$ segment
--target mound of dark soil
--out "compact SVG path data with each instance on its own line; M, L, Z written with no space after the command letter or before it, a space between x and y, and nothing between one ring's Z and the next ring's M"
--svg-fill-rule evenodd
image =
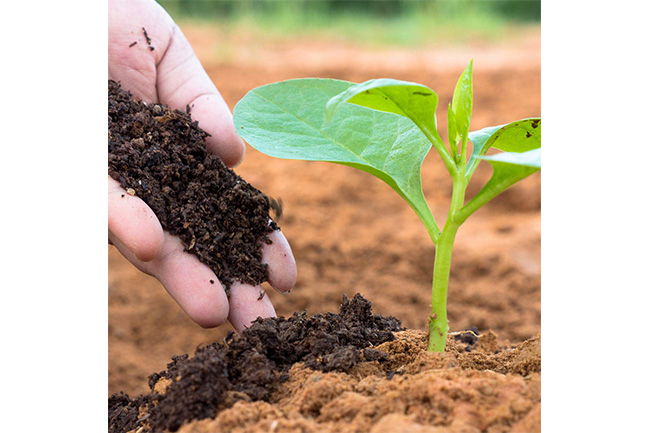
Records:
M116 82L108 81L108 173L126 189L127 193L136 195L149 205L160 221L164 230L180 237L187 251L194 254L213 270L227 291L235 280L255 285L267 280L266 264L261 263L260 241L270 242L266 235L279 227L269 218L269 198L246 182L225 165L217 156L206 150L205 139L209 134L199 128L197 122L192 120L189 114L158 104L147 104L135 99Z
M238 401L267 401L275 386L287 380L289 368L299 362L312 369L325 372L334 371L345 372L363 360L388 361L387 355L370 347L394 340L393 332L400 331L400 321L393 317L384 317L372 314L370 302L357 293L350 302L344 295L339 313L317 314L308 318L305 313L296 313L290 318L258 318L251 327L239 333L230 333L225 340L197 349L192 359L187 355L174 357L167 370L150 376L150 394L132 399L122 393L109 397L109 432L122 433L141 427L143 432L174 431L187 421L214 417L218 411L230 407Z

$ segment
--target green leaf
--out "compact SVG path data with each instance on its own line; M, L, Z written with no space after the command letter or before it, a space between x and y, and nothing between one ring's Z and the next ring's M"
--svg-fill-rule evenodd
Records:
M460 77L456 85L451 105L454 116L455 129L460 137L465 141L468 137L471 117L472 113L473 97L473 81L472 77L473 61L470 62Z
M351 104L343 104L334 111L330 110L331 121L326 120L325 107L331 98L353 87L354 83L329 79L298 79L271 84L253 89L234 108L234 120L237 131L252 147L268 155L278 158L333 162L358 168L379 177L403 197L415 211L424 223L432 238L437 238L439 231L423 195L420 176L422 163L432 144L409 119L386 110L378 111Z
M489 127L473 132L469 132L469 138L473 144L473 151L468 162L466 170L466 178L470 179L481 158L491 147L508 152L524 152L541 147L541 118L529 118L520 120L503 125Z
M458 150L457 145L459 136L456 128L455 119L455 114L452 109L451 103L449 103L448 108L448 138L452 152L452 155L456 158L458 154Z
M524 152L503 152L495 155L485 156L480 156L480 158L488 161L493 166L493 173L491 178L477 194L461 210L459 217L459 222L464 221L470 215L506 189L530 175L540 170L541 166L541 148L538 148Z
M455 170L455 165L437 130L437 123L435 112L438 102L438 96L433 90L421 84L391 79L375 79L358 84L335 96L327 103L326 113L329 118L347 102L375 110L397 114L408 118L416 124L427 138L433 145L445 164L450 173Z
M438 96L433 90L421 84L391 79L374 79L353 86L330 100L326 106L326 113L329 118L347 102L380 111L398 114L409 118L418 126L426 128L432 132L436 130L436 124L435 113L438 101Z
M494 166L504 164L517 165L541 169L541 149L539 148L524 152L519 153L517 152L503 152L495 155L481 156L480 159L487 160Z

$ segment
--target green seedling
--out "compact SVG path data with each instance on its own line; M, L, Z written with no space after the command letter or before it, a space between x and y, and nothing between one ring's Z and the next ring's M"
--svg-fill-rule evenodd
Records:
M358 84L339 80L314 78L290 80L259 87L249 92L234 108L234 119L238 133L255 149L277 158L332 162L361 169L381 179L396 191L411 207L423 223L435 247L428 351L444 351L448 331L447 296L453 245L460 226L476 211L506 189L541 168L541 118L531 118L469 132L473 103L472 61L460 76L448 108L448 147L443 141L437 129L436 110L439 98L433 90L421 84L390 79L377 79ZM421 165L432 145L441 158L453 182L452 196L444 228L440 229L423 195L421 179ZM483 160L492 165L492 176L473 198L466 200L466 189L478 165ZM492 148L502 151L495 154L486 154Z

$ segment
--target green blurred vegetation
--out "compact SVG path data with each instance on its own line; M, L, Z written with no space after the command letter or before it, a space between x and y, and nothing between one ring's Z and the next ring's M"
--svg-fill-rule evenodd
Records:
M267 37L280 36L321 35L380 45L392 44L413 45L442 40L446 42L453 41L460 43L473 39L494 40L504 37L512 27L540 24L541 0L157 0L177 21L216 23L230 31L245 30L263 32Z

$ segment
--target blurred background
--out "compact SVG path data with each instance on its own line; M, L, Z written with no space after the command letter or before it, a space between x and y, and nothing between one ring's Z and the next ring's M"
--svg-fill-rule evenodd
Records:
M475 39L493 40L507 35L514 28L540 23L540 0L159 0L160 4L177 20L213 23L233 32L244 30L264 32L265 36L282 35L317 35L378 45L393 44L419 45L437 41L453 41L460 43Z

